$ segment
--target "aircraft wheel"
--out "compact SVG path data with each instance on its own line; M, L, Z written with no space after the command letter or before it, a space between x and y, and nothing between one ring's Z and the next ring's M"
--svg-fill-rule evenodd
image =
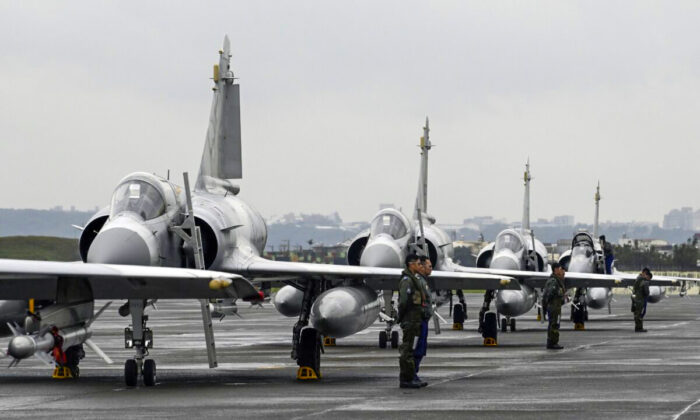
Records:
M506 318L502 318L501 321L501 331L506 333L508 325L507 324Z
M387 336L387 332L385 331L380 331L379 334L379 347L382 348L386 348L388 339Z
M298 347L299 351L299 356L298 361L299 366L304 366L312 368L318 375L320 371L321 345L320 335L317 330L311 327L306 327L302 329Z
M399 344L399 335L398 331L392 331L391 336L391 347L395 349L398 348Z
M155 361L151 359L147 359L144 363L143 368L143 373L142 371L144 384L146 386L154 386L156 383L156 365Z
M138 375L138 371L136 361L133 359L129 359L125 361L124 372L125 382L128 387L133 387L137 385Z
M457 303L459 304L455 304L453 311L453 323L459 324L463 324L465 320L465 313L464 311L461 303Z
M516 330L516 320L517 319L513 318L510 320L510 324L511 332L517 331Z
M482 336L485 338L490 338L497 339L498 329L498 319L495 313L489 312L484 315L483 326L482 330L483 330Z

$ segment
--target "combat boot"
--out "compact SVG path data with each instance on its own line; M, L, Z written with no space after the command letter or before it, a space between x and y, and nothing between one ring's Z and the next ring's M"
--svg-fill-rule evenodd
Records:
M558 344L554 344L550 342L548 342L546 348L549 349L556 350L560 350L564 348L564 347Z
M416 375L416 378L415 376L414 381L418 381L420 383L421 387L425 387L429 384L427 382L422 380L421 378Z
M412 388L416 389L422 387L421 382L420 382L415 378L410 381L400 381L400 388Z
M636 328L635 331L636 332L644 333L647 332L647 329L641 328Z

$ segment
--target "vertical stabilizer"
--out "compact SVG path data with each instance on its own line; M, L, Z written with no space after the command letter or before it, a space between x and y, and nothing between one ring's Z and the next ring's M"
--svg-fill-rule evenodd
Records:
M600 193L600 183L598 182L595 195L594 197L595 203L595 213L594 218L593 235L594 239L598 240L599 234L599 203L601 198Z
M212 190L216 186L229 184L223 180L242 178L241 139L240 100L239 84L234 84L234 76L230 66L230 42L227 35L224 39L223 49L219 51L220 57L219 64L214 66L214 75L213 79L215 84L209 124L199 173L195 187L197 191Z
M423 131L423 135L420 142L421 156L418 191L415 204L414 217L417 219L426 213L427 209L427 194L428 172L428 153L432 146L429 137L429 121L427 116Z
M521 224L523 230L530 230L530 187L531 175L530 170L529 157L526 164L526 168L524 174L524 188L525 186L524 194L523 211L522 226Z

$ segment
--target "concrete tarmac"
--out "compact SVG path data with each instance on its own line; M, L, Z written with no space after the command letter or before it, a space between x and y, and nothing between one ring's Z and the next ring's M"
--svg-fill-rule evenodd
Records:
M629 296L618 296L612 312L591 310L585 331L574 331L571 322L562 322L561 341L564 351L545 350L546 325L536 321L534 310L517 320L517 332L499 333L499 346L484 348L475 321L481 302L481 295L467 295L469 318L464 331L450 331L451 325L443 325L443 334L435 335L431 327L428 354L422 366L421 377L431 384L422 390L398 389L398 352L394 349L378 349L378 332L384 327L379 322L369 329L326 348L322 363L322 381L302 384L295 379L297 364L289 357L293 319L280 316L269 303L262 309L241 305L242 318L230 317L215 323L219 368L208 370L198 303L194 301L159 301L157 311L149 310L155 346L150 355L157 362L158 384L154 387L127 388L123 383L123 361L134 353L123 348L123 329L130 322L111 307L95 324L94 341L116 361L110 367L87 349L79 380L53 380L50 369L35 359L24 361L17 368L1 370L0 379L0 418L276 418L435 418L458 417L539 419L546 418L700 418L700 296L671 297L648 307L646 334L634 333ZM445 306L439 312L449 320ZM7 338L0 340L5 349Z

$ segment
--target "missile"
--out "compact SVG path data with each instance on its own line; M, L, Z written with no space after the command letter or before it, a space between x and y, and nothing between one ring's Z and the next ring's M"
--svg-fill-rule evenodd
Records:
M338 338L349 336L370 326L377 320L382 304L382 299L378 296L377 292L366 286L344 286L331 289L318 296L311 309L310 322L322 335Z
M50 332L41 333L25 335L16 335L9 341L7 354L18 360L26 359L38 353L47 353L51 351L56 344L56 337ZM92 336L92 331L86 327L81 326L63 329L58 331L58 335L63 338L63 343L62 348L65 349L72 346L85 343Z

